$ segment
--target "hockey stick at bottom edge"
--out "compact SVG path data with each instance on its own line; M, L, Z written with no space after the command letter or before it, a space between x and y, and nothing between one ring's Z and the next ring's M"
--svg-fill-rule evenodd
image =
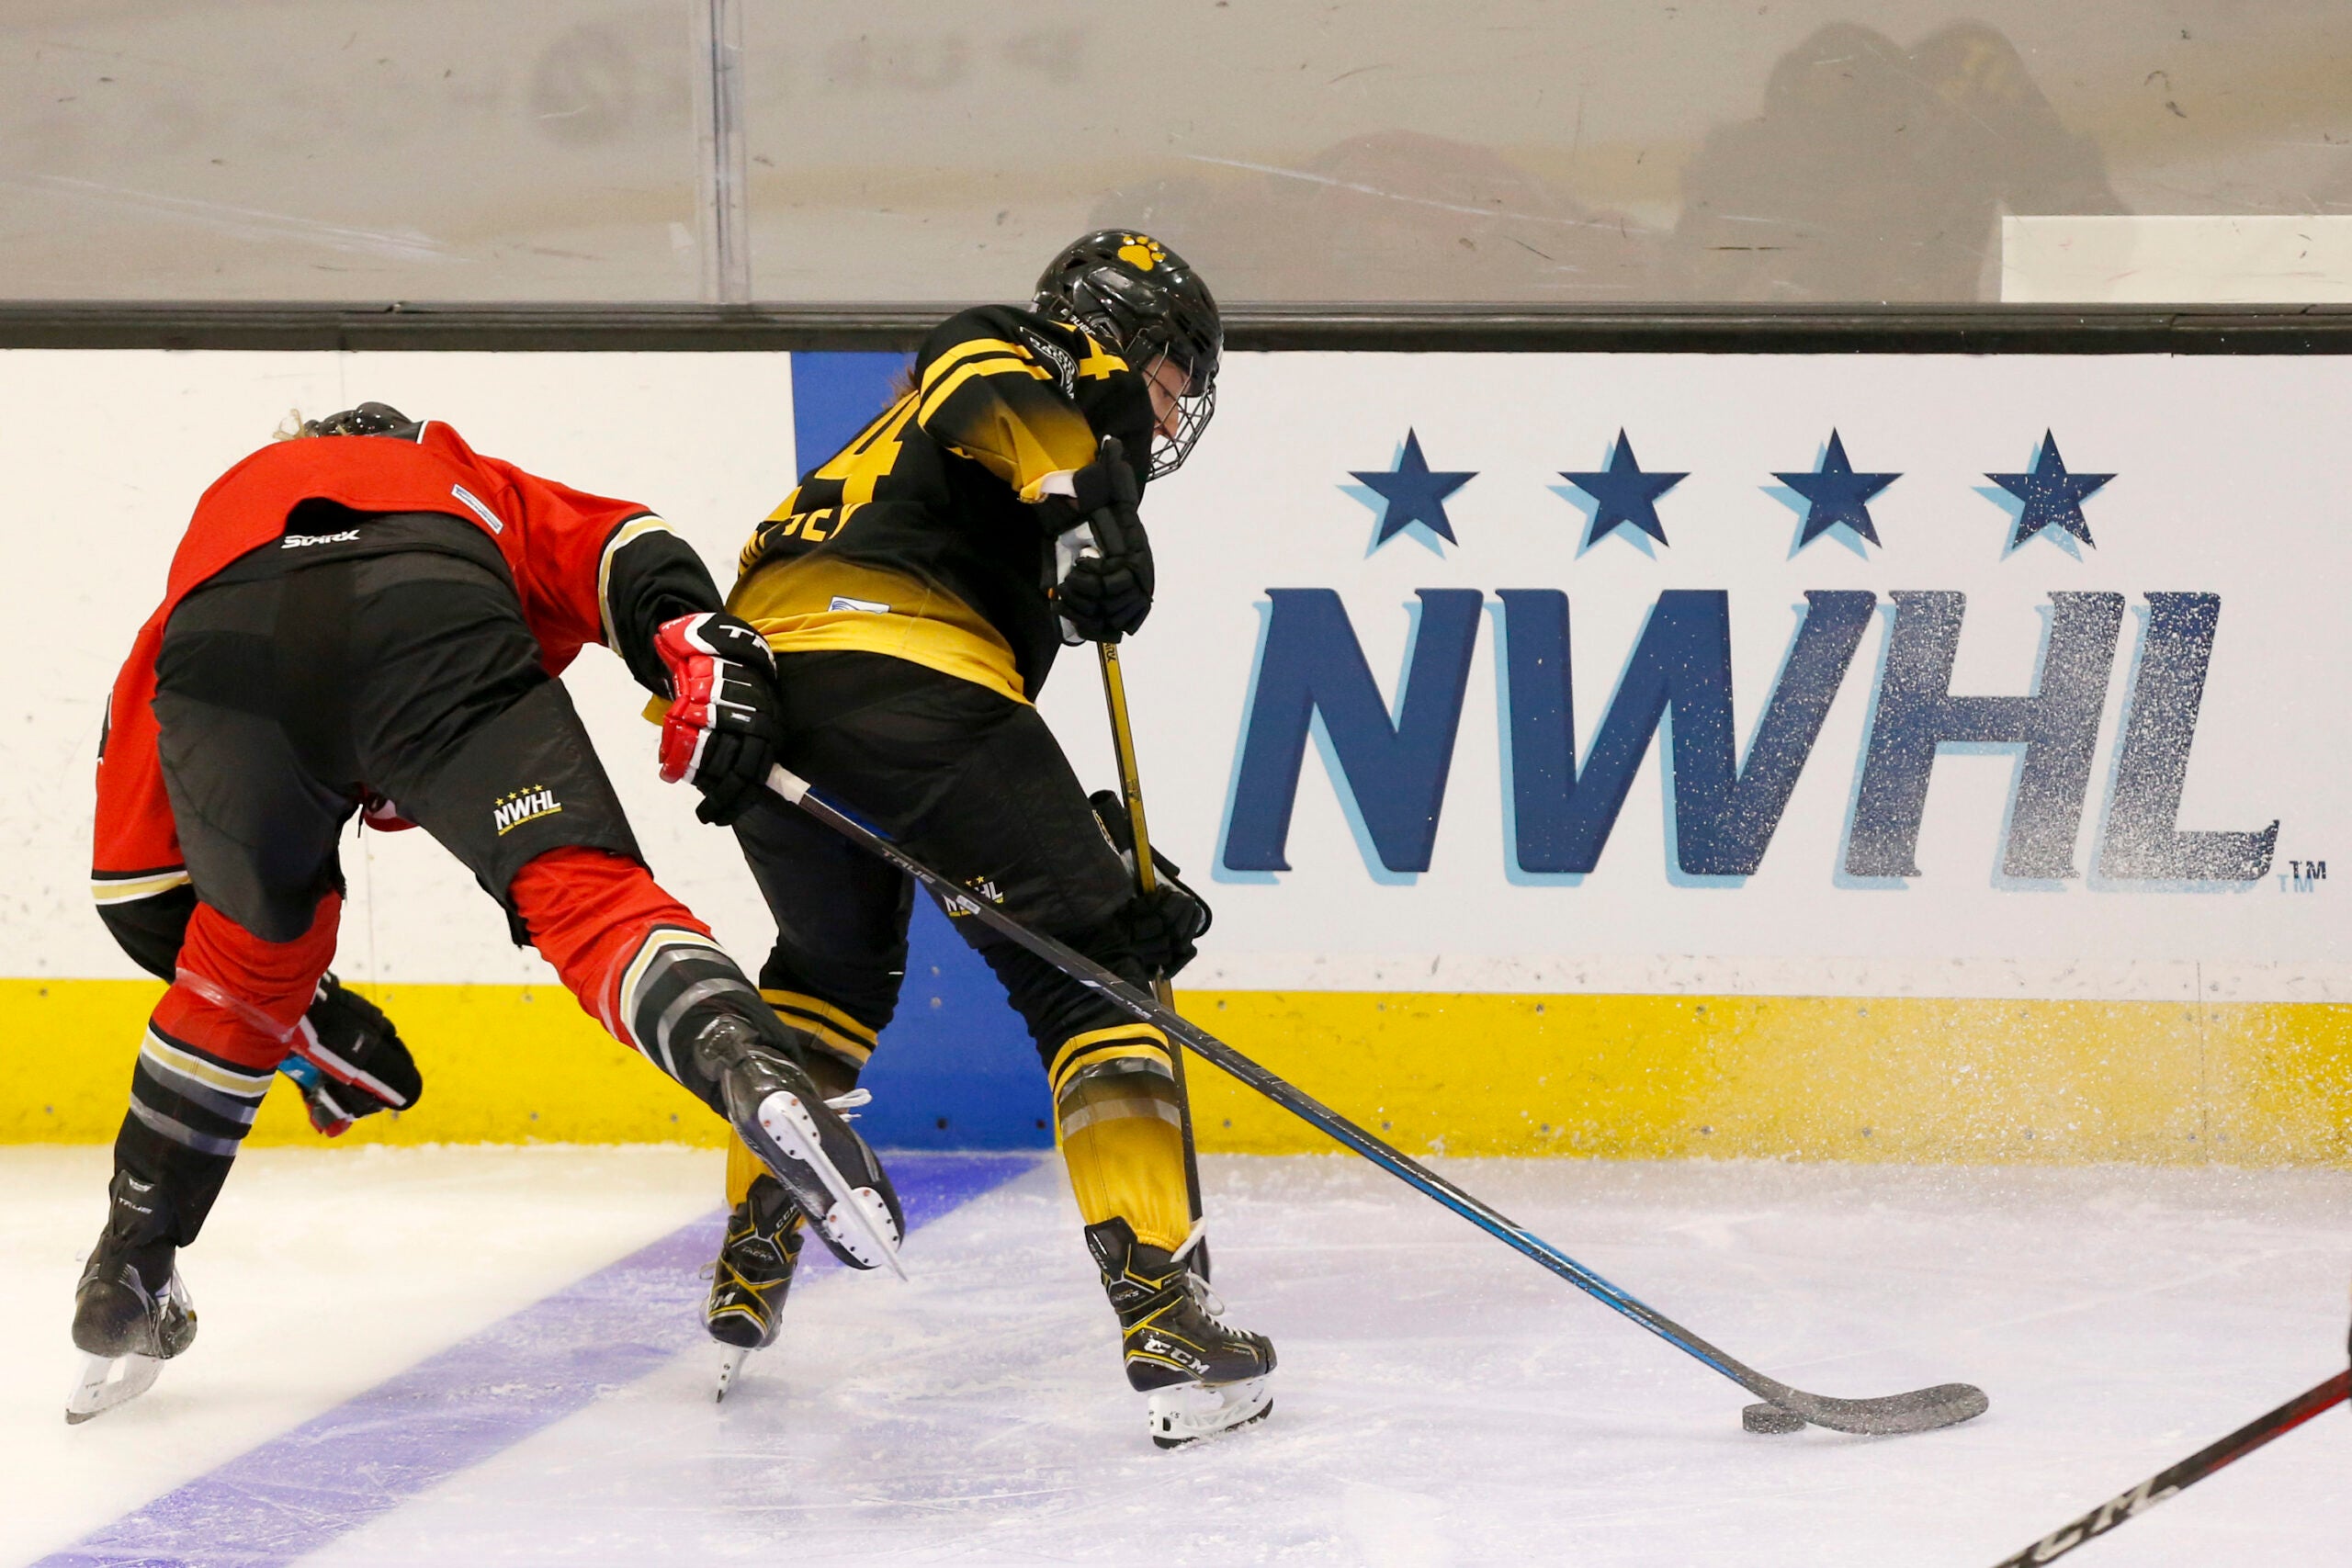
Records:
M2341 1372L2281 1404L2212 1444L2103 1504L2017 1553L2002 1560L1994 1568L2026 1568L2050 1562L2252 1452L2352 1396L2352 1371Z
M906 853L891 840L816 793L808 782L776 765L766 781L773 792L916 880L958 912L968 915L1103 996L1137 1020L1153 1024L1196 1055L1629 1319L1777 1408L1813 1425L1847 1433L1892 1436L1956 1425L1984 1412L1988 1403L1984 1392L1969 1384L1949 1383L1877 1398L1842 1399L1810 1393L1759 1373L1625 1292L1492 1208L1192 1023L1148 993L1053 939L1034 931Z

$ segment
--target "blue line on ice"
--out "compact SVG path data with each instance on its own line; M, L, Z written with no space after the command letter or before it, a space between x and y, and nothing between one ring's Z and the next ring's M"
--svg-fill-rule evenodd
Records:
M34 1568L263 1568L291 1563L651 1371L706 1339L697 1313L705 1292L697 1270L715 1252L724 1215L714 1212L555 1293L41 1560ZM924 1154L894 1155L890 1166L912 1231L1034 1168L1034 1156ZM804 1266L836 1267L821 1248L811 1247Z

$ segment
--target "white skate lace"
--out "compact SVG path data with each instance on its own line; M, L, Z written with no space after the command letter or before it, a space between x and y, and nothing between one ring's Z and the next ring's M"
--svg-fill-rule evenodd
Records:
M870 1091L859 1088L838 1096L829 1097L824 1103L842 1116L842 1121L853 1121L858 1119L852 1112L857 1108L869 1104L873 1097Z
M1221 1330L1227 1327L1221 1321L1223 1313L1227 1310L1226 1304L1201 1276L1187 1269L1185 1279L1186 1288L1195 1303Z
M1222 1329L1227 1327L1220 1321L1227 1306L1209 1286L1205 1279L1188 1266L1186 1271L1186 1289L1197 1305ZM1174 1261L1186 1261L1205 1236L1204 1222L1195 1221L1184 1241L1172 1256Z

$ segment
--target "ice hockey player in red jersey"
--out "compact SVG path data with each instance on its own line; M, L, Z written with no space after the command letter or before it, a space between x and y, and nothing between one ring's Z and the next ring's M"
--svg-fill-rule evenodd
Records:
M175 1254L195 1241L273 1075L303 1037L334 952L342 897L337 840L351 816L421 827L463 863L594 1017L725 1118L845 1263L894 1268L904 1216L880 1164L808 1077L812 1036L782 1021L692 913L655 885L559 676L586 643L603 643L670 706L660 742L662 775L696 785L705 818L726 822L759 795L778 731L773 663L757 633L721 610L714 584L692 549L645 507L580 492L474 452L449 428L367 403L245 457L205 492L174 558L163 604L141 629L112 691L98 770L95 883L120 893L189 889L181 916L159 905L113 922L173 976L143 1038L115 1153L108 1217L78 1286L72 1335L86 1359L67 1417L82 1420L141 1392L193 1337L197 1322Z
M1155 581L1137 507L1143 484L1181 463L1208 421L1222 338L1215 299L1184 260L1148 235L1114 230L1078 240L1047 267L1030 308L984 306L954 315L928 336L902 396L805 477L749 542L729 606L764 635L782 672L780 761L1006 912L1142 984L1182 968L1208 918L1204 904L1179 883L1141 896L1102 822L1032 703L1061 647L1132 634L1148 613ZM1020 948L964 921L1037 1043L1087 1243L1119 1319L1130 1385L1148 1394L1153 1439L1170 1447L1266 1415L1274 1349L1265 1337L1224 1325L1188 1193L1182 1094L1166 1036ZM820 1086L852 1086L899 1000L912 892L908 879L779 802L747 812L734 826L780 930L760 983L780 1017L817 1036ZM743 1351L773 1342L799 1245L797 1204L741 1149L730 1161L731 1216L707 1314L730 1377Z

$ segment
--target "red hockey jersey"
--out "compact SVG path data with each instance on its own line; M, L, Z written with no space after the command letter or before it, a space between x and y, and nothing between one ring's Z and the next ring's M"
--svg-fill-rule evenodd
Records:
M508 566L548 674L560 674L589 641L614 644L613 559L630 542L658 534L690 557L661 520L640 504L582 492L475 452L447 424L427 422L412 435L337 435L277 442L245 457L205 491L174 558L163 603L141 628L112 690L98 767L93 891L101 907L154 897L187 881L157 753L153 668L166 622L182 598L239 558L280 538L292 509L306 500L323 500L363 513L432 512L469 520L494 540Z

